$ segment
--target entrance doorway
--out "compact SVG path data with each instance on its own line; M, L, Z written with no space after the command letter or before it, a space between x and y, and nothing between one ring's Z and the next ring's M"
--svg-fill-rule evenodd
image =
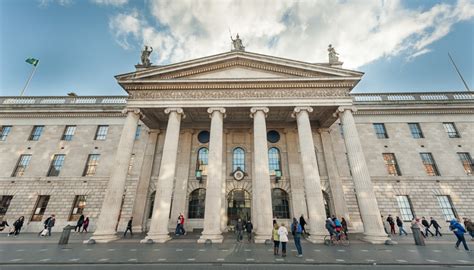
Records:
M235 189L230 191L228 195L228 207L227 211L228 217L228 225L233 225L234 227L239 218L244 221L251 219L251 198L250 193L243 189Z

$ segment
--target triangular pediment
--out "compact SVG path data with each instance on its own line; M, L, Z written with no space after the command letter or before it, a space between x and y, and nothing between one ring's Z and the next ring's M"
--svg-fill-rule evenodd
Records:
M275 80L290 79L294 80L299 78L306 79L360 79L363 73L356 71L349 70L338 67L333 67L326 63L317 64L298 61L242 51L225 53L164 66L154 66L134 72L115 76L120 83L170 81L178 80L183 81L215 80L219 81L232 79L233 80L256 80L260 79Z

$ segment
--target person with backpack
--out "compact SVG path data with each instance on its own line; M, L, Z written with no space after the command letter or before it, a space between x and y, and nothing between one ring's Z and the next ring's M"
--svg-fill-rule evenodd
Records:
M279 228L278 227L279 242L281 243L282 249L282 257L286 257L286 245L288 241L288 232L287 228L286 228L284 223L283 222Z
M75 233L76 231L79 232L80 232L81 228L82 227L84 222L84 218L85 218L83 214L82 213L78 220L74 229Z
M293 222L291 227L291 231L294 238L294 242L298 252L297 257L303 257L302 251L301 240L301 236L303 231L301 226L296 218L293 218Z
M404 230L403 225L404 225L402 220L397 216L396 217L396 223L399 229L399 233L400 237L404 232L405 236L407 236L407 232Z
M454 219L450 221L450 230L453 231L453 232L457 238L457 241L455 245L455 248L458 249L461 242L462 242L464 247L466 251L469 251L464 235L466 232L466 231L462 225L455 219Z
M88 232L87 228L88 230L89 222L89 217L86 217L83 223L82 232L86 231L85 232L87 233Z
M20 216L13 224L13 229L8 235L8 236L13 235L15 236L13 237L17 237L18 233L19 234L24 223L24 216Z
M246 222L245 227L245 229L247 233L248 241L249 242L251 242L252 238L252 235L253 225L250 219Z

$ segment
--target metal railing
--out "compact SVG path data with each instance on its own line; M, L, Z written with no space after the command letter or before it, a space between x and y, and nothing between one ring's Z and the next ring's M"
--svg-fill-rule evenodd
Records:
M33 97L8 97L0 97L0 105L59 105L63 104L90 105L94 104L103 105L111 105L118 104L116 105L126 104L127 100L127 96L89 96L75 97L51 96L47 96L41 97L37 96Z
M466 101L470 100L474 101L474 93L462 92L445 92L433 93L422 92L418 93L355 93L351 94L355 103L388 102L410 102L416 101L420 102L427 101Z

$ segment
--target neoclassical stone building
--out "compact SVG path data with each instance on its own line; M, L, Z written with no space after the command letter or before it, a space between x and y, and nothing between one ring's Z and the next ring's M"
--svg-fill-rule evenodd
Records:
M367 242L382 243L388 239L380 216L391 214L408 222L415 216L433 217L441 221L455 217L474 216L473 160L471 156L474 151L474 94L466 92L351 94L351 90L361 80L363 73L342 68L339 62L314 64L237 50L230 52L164 66L139 67L135 72L115 76L129 96L0 97L0 217L12 221L22 215L28 220L25 231L39 231L46 216L55 213L59 226L75 222L81 213L91 218L92 237L97 243L117 240L116 231L123 231L129 218L134 217L134 229L148 233L143 242L164 242L169 240L180 212L186 216L186 230L202 229L201 242L210 239L214 242L222 242L222 233L232 228L238 218L252 219L258 243L270 238L273 217L288 224L292 217L306 216L311 234L310 241L319 242L325 234L324 221L329 214L347 219L351 232L361 232Z

